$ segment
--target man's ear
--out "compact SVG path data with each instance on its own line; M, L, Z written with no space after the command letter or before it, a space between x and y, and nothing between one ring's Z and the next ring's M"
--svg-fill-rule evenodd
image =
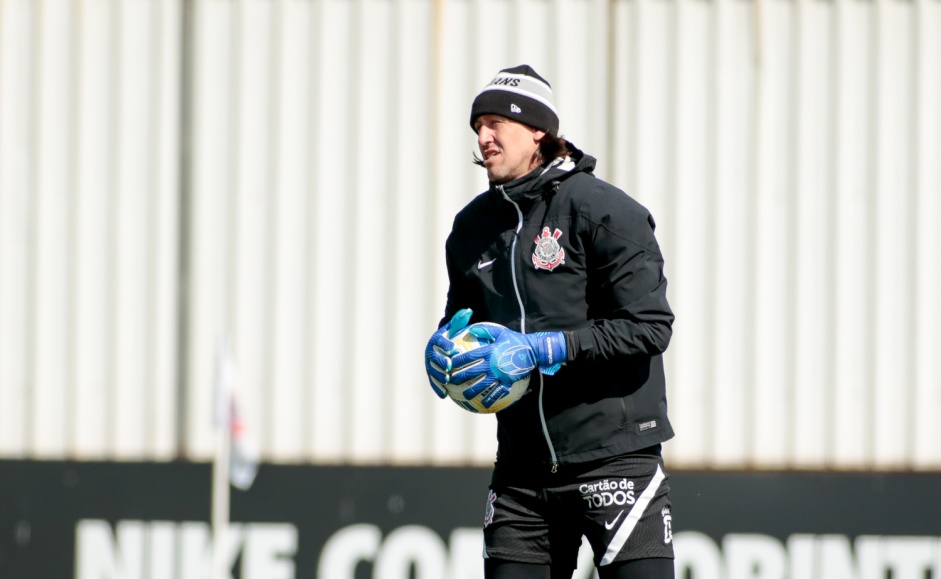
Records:
M535 143L539 143L545 136L547 132L540 130L537 129L533 131L533 139Z

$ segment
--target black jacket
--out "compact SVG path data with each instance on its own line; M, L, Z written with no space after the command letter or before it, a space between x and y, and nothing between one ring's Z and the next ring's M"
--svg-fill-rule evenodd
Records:
M472 322L491 321L525 333L565 330L569 360L554 377L533 373L529 393L512 406L498 413L498 464L555 466L606 458L656 445L674 435L668 417L662 356L670 340L673 316L665 295L667 283L650 213L627 194L593 175L595 159L576 150L564 165L559 158L547 172L544 166L519 179L480 194L457 214L445 247L450 285L443 324L460 308L473 308Z

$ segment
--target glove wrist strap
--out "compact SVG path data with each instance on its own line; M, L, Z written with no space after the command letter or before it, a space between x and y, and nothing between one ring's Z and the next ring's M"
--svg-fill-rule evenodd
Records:
M562 363L566 361L567 352L566 341L563 332L540 332L526 335L527 340L535 352L540 370L543 374L552 375L556 373L560 368Z

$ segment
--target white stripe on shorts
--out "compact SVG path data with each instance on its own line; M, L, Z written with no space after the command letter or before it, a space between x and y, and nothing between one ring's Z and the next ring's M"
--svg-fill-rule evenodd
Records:
M608 546L605 554L599 565L604 566L611 563L622 548L657 491L665 476L659 464L650 482L618 529Z

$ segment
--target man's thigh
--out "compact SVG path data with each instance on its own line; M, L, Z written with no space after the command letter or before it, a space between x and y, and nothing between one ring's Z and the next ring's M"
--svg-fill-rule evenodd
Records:
M570 579L575 569L570 567L553 564L541 564L513 562L494 559L486 559L485 564L485 579Z
M560 523L554 510L558 505L550 505L546 500L546 494L544 490L494 485L490 492L484 528L485 557L503 561L551 566L555 569L576 569L578 551L581 544L581 532L576 525Z
M650 558L618 562L599 568L599 579L675 579L674 560L666 558Z
M586 536L594 553L594 563L600 569L615 563L652 558L673 559L671 506L667 479L661 457L646 455L626 455L605 462L592 469L579 473L575 479L552 491L565 503L570 517L578 522L580 532Z

